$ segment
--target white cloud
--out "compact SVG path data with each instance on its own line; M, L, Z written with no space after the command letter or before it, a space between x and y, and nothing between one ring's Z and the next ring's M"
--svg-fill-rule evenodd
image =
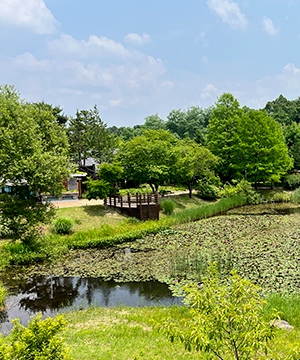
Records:
M131 107L144 109L145 104L153 105L153 95L172 89L172 82L164 81L163 76L166 69L161 59L156 59L140 51L126 49L123 45L108 38L92 36L87 41L75 39L69 35L62 34L61 38L50 43L48 49L51 56L39 59L31 53L27 52L12 58L0 56L0 75L3 83L12 83L19 89L27 101L44 101L56 104L59 100L61 105L67 104L66 113L74 112L76 108L83 108L92 107L95 101L99 102L99 108L105 111L112 109L127 109Z
M211 84L207 84L203 89L201 94L200 95L201 98L205 100L209 99L214 97L218 91L218 90L215 86Z
M263 29L266 32L270 35L273 36L277 35L279 32L280 31L279 28L276 28L273 23L271 19L264 16L262 21Z
M87 41L75 39L70 34L61 34L60 38L52 41L48 45L48 50L56 57L64 57L68 58L70 57L80 59L93 59L99 61L100 58L107 58L120 59L123 61L144 61L148 58L143 52L133 49L127 49L120 43L105 37L98 37L94 35L90 36Z
M6 25L10 25L25 28L27 28L32 31L39 34L50 34L55 32L56 28L57 22L51 12L46 6L43 0L0 0L0 22Z
M222 19L225 23L229 24L233 29L245 29L248 23L248 21L245 16L241 11L238 4L235 2L231 0L207 0L207 3L211 10L215 11Z
M144 32L142 36L138 35L140 34L134 33L130 33L124 37L124 41L127 43L131 43L135 45L141 45L149 43L151 40L151 38L149 34L145 33Z

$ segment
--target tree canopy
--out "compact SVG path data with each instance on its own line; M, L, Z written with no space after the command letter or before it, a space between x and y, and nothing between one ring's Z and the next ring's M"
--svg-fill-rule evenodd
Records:
M259 182L279 182L282 175L293 166L293 162L288 153L288 149L286 145L281 126L272 118L262 111L251 110L240 118L236 141L232 148L233 157L232 162L232 166L236 171L236 177L242 177L246 174L248 180L256 184Z
M159 185L170 179L170 169L175 160L175 156L174 147L177 141L176 138L167 131L161 130L144 130L143 135L135 137L130 141L122 144L117 154L117 159L123 167L125 176L127 180L134 180L140 183L148 183L151 187L153 191L158 189Z
M281 176L292 167L292 160L288 155L288 151L283 134L281 126L272 118L265 113L267 112L247 109L241 109L237 100L230 94L223 94L218 100L214 109L208 129L208 145L213 154L219 157L220 163L217 170L224 180L230 180L236 178L240 178L246 175L248 180L256 183L261 181L278 182Z
M70 165L68 157L68 142L67 137L51 111L29 104L25 104L20 98L13 86L0 86L0 188L9 185L10 192L2 192L0 206L1 215L0 222L3 227L9 234L11 238L26 240L30 239L36 231L37 223L49 220L51 212L47 212L47 205L41 203L41 194L49 193L56 196L60 195L63 189L63 181L67 178L70 171Z
M191 140L181 140L176 146L176 160L173 167L173 173L174 181L178 183L187 184L189 191L189 197L192 198L192 189L195 184L197 179L200 179L204 177L211 177L214 173L214 169L217 163L217 157L212 154L208 149L198 144Z
M208 147L214 155L218 156L219 160L218 171L224 180L231 180L233 176L232 161L232 148L236 143L237 130L239 121L243 114L243 110L241 109L238 101L230 93L225 93L219 97L214 108L213 107L212 115L208 127L207 139Z
M78 164L80 166L85 165L85 161L89 156L94 158L99 163L105 162L111 160L115 146L115 136L110 133L107 129L107 125L102 120L96 105L95 105L93 109L77 111L76 117L70 120L70 124L68 131L71 147L71 153L74 159Z

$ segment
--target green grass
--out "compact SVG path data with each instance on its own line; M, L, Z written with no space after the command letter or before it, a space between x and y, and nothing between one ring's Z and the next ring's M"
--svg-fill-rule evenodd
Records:
M300 329L300 295L296 293L288 295L284 295L279 293L274 293L268 295L265 300L267 301L268 305L264 307L263 314L265 318L268 318L272 311L272 308L276 308L277 310L281 312L281 319L288 321L289 324L299 329Z
M172 343L168 340L166 336L154 330L150 321L152 319L160 321L167 317L182 319L188 317L188 309L183 307L178 307L174 306L169 308L157 307L133 308L124 307L110 308L91 308L87 310L64 314L69 324L64 334L67 347L71 347L71 356L76 360L100 360L104 359L117 360L148 359L146 360L185 359L205 359L209 358L205 354L194 351L188 352L178 340ZM294 331L278 331L277 337L268 344L269 355L261 354L263 359L275 359L275 354L281 355L276 359L285 359L289 358L293 348L299 347L300 337L300 331L297 327Z
M90 231L98 228L104 225L114 227L119 224L124 220L123 216L109 208L105 211L104 206L100 205L94 205L92 206L85 206L65 208L61 208L56 211L56 215L54 220L60 218L68 218L72 220L74 224L73 228L74 232L83 231ZM46 226L47 233L55 233L52 225Z
M180 343L171 344L164 336L153 329L149 320L151 319L160 320L168 316L183 318L188 312L185 308L172 307L168 308L135 308L119 307L117 308L92 308L84 311L66 314L66 318L69 324L65 333L66 339L66 345L71 348L71 356L76 360L104 360L108 360L159 359L199 359L199 354L195 352L190 353L186 353L183 347Z
M205 218L224 211L234 207L243 205L246 201L238 195L227 199L222 199L215 203L203 205L202 206L178 211L174 215L163 218L159 221L155 220L143 222L138 221L134 221L130 218L126 219L115 213L107 212L100 207L92 206L88 210L88 207L78 208L60 209L57 216L64 216L73 219L78 228L75 234L62 236L51 234L45 236L32 246L26 246L19 242L13 243L5 243L0 249L2 256L5 260L0 264L2 268L10 264L28 264L37 261L47 260L52 261L65 254L70 249L102 248L116 245L142 238L150 234L156 234L173 226ZM88 230L80 230L80 227L87 226L91 217L93 221ZM84 225L84 217L80 220L79 215L86 211L86 217L87 221ZM96 227L94 222L98 222L98 226ZM75 219L79 220L77 225Z

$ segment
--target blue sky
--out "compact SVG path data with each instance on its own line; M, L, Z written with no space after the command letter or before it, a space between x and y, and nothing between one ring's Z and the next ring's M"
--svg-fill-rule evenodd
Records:
M158 113L164 120L171 109L186 109L191 106L198 105L205 108L213 104L222 93L230 92L244 105L254 108L264 107L267 101L275 99L281 94L290 99L296 99L300 94L300 0L159 0L118 0L114 1L84 0L0 0L0 84L14 84L26 101L42 101L61 106L67 115L74 116L77 109L90 109L97 103L102 119L110 126L130 126L143 123L146 116Z

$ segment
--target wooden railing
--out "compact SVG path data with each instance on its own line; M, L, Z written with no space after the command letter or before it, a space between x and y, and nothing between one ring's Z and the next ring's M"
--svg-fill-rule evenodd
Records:
M130 216L138 217L140 220L153 219L159 219L159 195L156 191L155 193L151 193L147 194L145 193L141 194L137 193L133 195L128 194L124 196L118 195L110 196L108 199L108 205L116 209L120 209L122 214L124 213Z

